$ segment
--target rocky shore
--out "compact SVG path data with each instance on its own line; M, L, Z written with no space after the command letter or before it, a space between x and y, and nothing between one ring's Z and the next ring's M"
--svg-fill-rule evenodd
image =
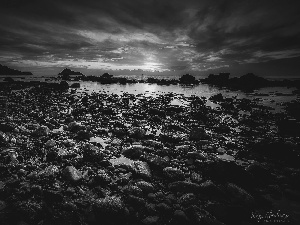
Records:
M300 166L299 101L287 104L285 112L275 114L270 112L268 108L260 105L254 100L227 98L217 94L210 99L220 106L214 109L206 105L207 99L199 96L186 97L172 93L150 97L125 93L121 95L102 93L78 93L75 88L70 90L67 82L63 81L59 84L15 82L1 84L0 95L0 117L0 217L1 225L36 225L72 224L85 225L144 224L169 225L192 224L196 225L235 224L299 224L300 198ZM175 99L186 101L186 105L175 105L171 103Z

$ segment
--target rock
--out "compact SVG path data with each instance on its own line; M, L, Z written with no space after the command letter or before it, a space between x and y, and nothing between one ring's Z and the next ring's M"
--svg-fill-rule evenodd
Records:
M193 174L192 172L190 178L192 182L200 184L201 182L202 184L203 179L201 175L197 173L193 172Z
M149 225L153 225L158 224L159 217L157 216L150 216L146 217L146 218L142 220L142 224Z
M200 188L199 193L203 196L201 197L208 198L206 197L217 200L222 200L226 199L226 194L216 185L210 180L208 180L203 183L200 184Z
M143 192L147 194L155 191L153 190L155 189L153 185L151 183L144 181L138 181L135 185L140 188Z
M43 176L53 176L53 177L57 175L59 173L59 169L58 167L54 165L51 165L47 167L43 170L38 173L38 176L42 175Z
M230 198L232 202L233 203L249 208L253 208L255 201L253 197L246 191L240 187L232 183L228 183L226 186L226 193L232 198Z
M129 195L138 196L142 196L143 192L140 188L134 185L127 185L122 188L123 193L125 193Z
M129 130L129 137L137 139L143 139L146 133L146 130L142 129L144 128L139 127L135 127Z
M188 224L188 222L189 222L187 217L185 213L183 212L185 211L179 210L175 210L173 216L172 220L172 224L179 225L184 224Z
M194 151L192 152L188 152L186 156L188 158L196 159L205 160L208 158L207 154L206 154L203 152L198 152Z
M42 126L38 127L34 132L33 130L32 135L39 137L44 136L48 136L50 133L50 129L46 126Z
M251 211L247 210L244 208L237 205L224 204L216 203L209 203L205 209L209 212L219 220L225 223L226 224L243 224L242 221L247 221L249 218L250 213L251 215Z
M217 93L219 94L216 94L210 97L209 100L213 101L222 102L224 99L222 94L221 93Z
M105 170L98 170L96 176L94 178L95 182L100 185L105 185L109 184L112 180L110 176L107 174Z
M192 193L188 193L184 194L180 197L178 201L179 203L180 204L185 207L186 206L193 205L195 204L197 200L196 201L196 196Z
M199 141L203 139L207 139L209 137L206 133L205 129L201 127L196 127L198 128L193 128L190 132L189 136L189 140L194 141Z
M77 182L82 179L82 175L80 171L78 171L75 167L71 166L67 166L62 172L63 176L68 180L72 182Z
M216 161L213 161L203 164L203 174L205 177L209 177L211 180L222 183L231 182L235 183L241 186L246 188L250 188L253 187L253 181L252 177L242 166L238 166L235 162L225 161L220 160Z
M144 156L144 160L148 163L151 168L155 170L162 170L168 163L164 158L153 154L145 154Z
M7 205L4 201L0 200L0 211L4 210L5 209Z
M166 215L171 213L172 212L172 208L170 206L165 203L160 203L156 205L156 210L159 214Z
M104 153L97 147L91 144L86 144L83 148L83 159L87 161L94 162L100 162L104 157Z
M173 192L191 193L197 193L200 189L200 185L191 182L185 181L175 181L177 182L170 183L168 186L169 189Z
M271 172L261 164L259 163L254 163L250 165L246 168L246 171L250 173L253 177L253 179L257 182L255 183L259 185L261 184L265 184L269 182L272 178Z
M92 136L91 132L84 130L80 130L79 132L78 130L76 137L74 138L81 140L89 140Z
M80 88L80 83L74 83L69 87L72 88Z
M139 159L140 157L143 153L143 149L141 145L135 145L130 147L122 149L122 154L126 157L132 159Z
M116 196L107 196L107 197L100 199L98 199L94 202L93 209L97 221L101 221L101 223L106 224L124 224L125 214L125 209L123 200L120 197Z
M167 167L163 169L163 172L167 179L169 179L175 181L183 180L185 179L185 175L184 172L179 169L171 167Z
M70 122L68 125L68 130L72 132L77 132L81 130L85 130L85 126L84 126L79 123L74 121L75 122Z
M135 161L133 164L133 174L138 177L140 177L146 179L150 179L152 177L151 172L151 171L148 164L145 162L139 161Z
M1 123L0 126L0 131L5 132L13 132L15 130L15 126L11 123Z
M55 146L56 144L55 140L51 139L49 140L45 143L45 147L47 148L51 148Z
M205 224L206 225L224 225L223 223L219 221L207 211L203 209L201 209L195 206L191 206L185 210L185 212L192 224L199 225Z

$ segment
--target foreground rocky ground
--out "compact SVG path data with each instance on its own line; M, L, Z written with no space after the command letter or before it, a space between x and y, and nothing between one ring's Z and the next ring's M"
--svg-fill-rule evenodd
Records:
M189 97L173 94L159 95L155 98L142 95L131 95L125 93L121 96L103 93L79 94L73 91L55 89L51 86L35 85L10 92L9 85L1 88L0 95L9 97L9 115L0 125L0 220L3 225L13 224L26 225L37 224L41 225L60 224L195 224L299 224L300 200L299 183L300 177L298 109L299 101L289 105L290 113L272 114L268 108L261 106L255 101L227 98L217 95L212 98L220 106L214 109L206 105L207 99L195 96ZM181 106L171 104L174 99L181 100L187 104Z

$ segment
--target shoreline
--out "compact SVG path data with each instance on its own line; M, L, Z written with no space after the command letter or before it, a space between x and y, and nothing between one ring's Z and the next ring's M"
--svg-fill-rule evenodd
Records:
M266 219L270 212L275 212L270 217L284 224L297 224L300 220L290 207L284 209L276 203L280 200L288 202L291 207L294 200L299 205L298 179L300 175L299 144L299 118L297 114L299 103L287 104L288 112L272 114L267 107L258 105L256 101L246 99L226 98L217 94L210 99L221 105L216 110L204 104L208 99L195 96L188 97L172 93L162 94L155 98L125 93L121 95L101 93L77 93L76 88L69 92L66 80L56 84L37 82L6 82L0 92L1 96L8 97L8 92L14 85L19 89L9 94L8 117L0 123L1 167L0 192L0 205L1 219L8 224L18 223L20 220L29 224L37 224L42 221L46 224L79 224L79 222L92 225L101 222L105 224L200 224L235 224L242 223L255 224L259 223L258 218ZM169 104L175 99L188 101L187 106L178 106Z

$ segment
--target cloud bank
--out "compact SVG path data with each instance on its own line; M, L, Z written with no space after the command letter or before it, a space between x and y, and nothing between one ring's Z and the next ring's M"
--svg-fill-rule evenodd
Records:
M247 71L251 66L253 72L275 73L274 66L291 59L291 61L299 64L300 54L300 11L296 1L260 0L219 0L215 1L203 0L127 0L87 0L83 1L75 0L33 0L29 1L15 0L5 0L0 7L0 63L38 71L47 71L51 73L63 67L81 68L83 70L119 71L120 72L134 70L145 71L157 73L207 73L218 70ZM292 75L300 72L292 63L290 67L284 69Z

